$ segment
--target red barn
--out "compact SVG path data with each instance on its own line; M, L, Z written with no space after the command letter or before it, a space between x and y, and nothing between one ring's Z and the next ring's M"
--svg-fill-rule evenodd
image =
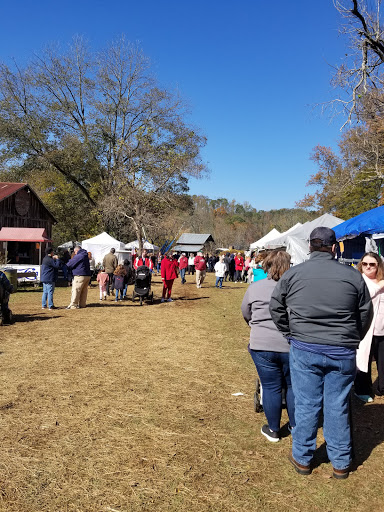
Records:
M49 244L52 234L52 226L56 221L54 217L38 196L27 183L16 183L0 182L0 251L13 264L37 264L41 256L42 243Z

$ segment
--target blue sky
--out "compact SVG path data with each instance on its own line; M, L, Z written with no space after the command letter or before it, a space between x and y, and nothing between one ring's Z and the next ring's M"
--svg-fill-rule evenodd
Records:
M211 171L208 179L191 181L189 193L206 195L212 198L224 197L241 202L247 201L259 210L290 208L309 191L304 185L316 168L309 158L312 148L318 144L336 148L343 119L331 120L312 107L333 97L330 85L331 65L339 64L346 50L347 43L338 33L340 18L331 0L313 2L308 0L283 1L251 0L155 0L137 1L63 0L59 3L45 0L8 2L0 0L0 59L7 62L12 57L22 63L49 42L58 41L66 45L75 34L85 35L93 48L99 48L124 33L129 41L139 41L144 53L151 59L154 70L161 83L170 88L177 88L191 106L190 122L198 126L209 140L202 154Z

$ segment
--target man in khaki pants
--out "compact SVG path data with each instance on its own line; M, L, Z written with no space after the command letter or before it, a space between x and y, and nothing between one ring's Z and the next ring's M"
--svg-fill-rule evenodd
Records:
M205 278L206 274L206 261L202 253L203 252L198 252L196 257L195 258L194 262L196 273L196 282L197 288L201 288L201 286Z
M67 262L67 267L72 270L73 277L72 286L71 304L66 309L71 309L86 308L86 303L88 290L91 274L89 260L87 251L81 248L81 246L76 246L74 250L75 256Z

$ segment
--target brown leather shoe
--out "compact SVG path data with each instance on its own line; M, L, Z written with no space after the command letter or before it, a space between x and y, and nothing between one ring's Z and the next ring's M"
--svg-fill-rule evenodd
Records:
M311 465L305 465L299 464L293 457L291 453L288 457L288 459L295 469L300 475L310 475L312 471L312 468L309 466Z
M333 468L333 477L336 479L347 479L349 475L350 471L350 467L343 469L340 470Z

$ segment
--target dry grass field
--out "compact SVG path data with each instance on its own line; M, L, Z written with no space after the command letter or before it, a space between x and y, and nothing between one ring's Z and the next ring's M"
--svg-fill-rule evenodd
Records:
M384 511L384 400L376 399L374 403L364 406L354 403L356 469L345 482L331 479L331 465L327 464L320 430L315 470L309 478L297 475L287 461L292 439L286 437L279 443L271 444L259 433L265 416L254 412L255 369L247 351L248 330L239 310L246 285L229 283L221 290L213 288L214 276L210 274L202 289L196 289L189 275L187 285L174 284L174 303L160 304L160 278L154 278L155 305L140 305L129 301L115 303L112 298L101 304L96 287L89 291L89 306L82 310L65 310L70 294L70 288L58 288L55 293L56 311L41 310L41 291L19 291L10 301L17 323L0 328L0 425L1 447L0 470L0 512L93 512L184 511L188 512L309 511ZM239 391L243 396L232 396Z

